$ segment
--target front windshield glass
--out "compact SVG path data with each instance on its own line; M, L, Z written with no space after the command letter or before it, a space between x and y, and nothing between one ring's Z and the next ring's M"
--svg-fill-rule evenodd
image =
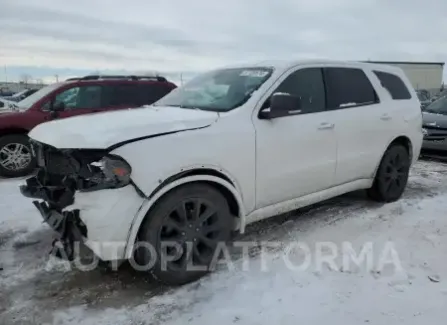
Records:
M442 97L428 105L424 110L425 112L434 113L440 114L447 115L447 96L443 97Z
M56 89L62 84L60 83L54 83L39 90L21 101L18 102L17 105L20 109L26 109L24 110L31 108L34 104L35 103Z
M200 109L221 112L228 111L240 106L245 103L256 90L271 76L273 69L268 67L249 67L247 68L237 68L216 70L197 76L183 86L176 89L155 103L154 106L172 106L186 108Z

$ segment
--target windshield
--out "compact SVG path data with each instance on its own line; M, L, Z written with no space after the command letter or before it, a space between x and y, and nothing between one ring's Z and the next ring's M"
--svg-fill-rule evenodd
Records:
M447 115L447 96L443 97L442 97L428 105L424 110L425 112L442 114L445 115Z
M222 112L231 110L244 104L257 89L271 76L273 69L266 67L250 67L248 68L237 68L216 70L197 76L183 86L174 90L170 93L155 103L154 106L173 106L185 108L191 108Z
M18 102L17 105L21 109L27 109L31 108L34 104L35 103L56 89L62 84L60 83L55 83L50 85L43 88L42 88L31 95L27 97L21 101Z

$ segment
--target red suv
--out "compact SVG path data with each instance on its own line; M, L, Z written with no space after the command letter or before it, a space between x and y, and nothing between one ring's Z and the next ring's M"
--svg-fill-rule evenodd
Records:
M53 119L70 117L83 114L139 107L145 105L149 105L163 97L175 88L175 84L160 76L101 76L96 75L79 78L73 78L61 83L56 83L43 88L21 101L12 110L0 110L0 177L16 177L28 175L35 168L35 161L30 149L27 135L30 130L39 124Z

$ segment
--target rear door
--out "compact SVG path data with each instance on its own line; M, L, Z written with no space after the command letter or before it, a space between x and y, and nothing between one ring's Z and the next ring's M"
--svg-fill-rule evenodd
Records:
M171 91L171 87L167 84L151 82L152 83L141 83L134 82L130 83L116 83L103 86L102 106L104 110L116 110L140 107L144 105L150 105L164 96Z
M150 105L154 103L172 91L173 87L170 83L141 83L138 87L139 94L142 105Z
M336 126L335 130L337 141L337 161L335 181L335 186L360 179L370 179L373 175L377 165L389 140L391 118L381 101L371 81L372 73L359 68L345 67L328 67L324 69L328 108L334 112L333 118Z
M139 99L138 88L138 84L133 82L134 83L114 83L108 84L103 86L103 98L102 100L103 110L116 110L133 108L141 106L141 102Z

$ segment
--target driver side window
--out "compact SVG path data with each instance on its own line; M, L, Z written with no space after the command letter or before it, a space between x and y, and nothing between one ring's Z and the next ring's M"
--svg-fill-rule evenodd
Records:
M321 68L305 68L296 71L290 74L278 87L272 94L279 92L282 93L286 93L299 98L301 102L301 108L302 114L320 112L326 110L325 90L323 78L323 72ZM265 108L270 107L270 100L269 98L263 106Z
M74 87L66 90L59 94L55 97L53 105L56 106L62 103L64 104L65 110L79 109L82 108L86 109L101 108L101 86L82 86L80 87Z

